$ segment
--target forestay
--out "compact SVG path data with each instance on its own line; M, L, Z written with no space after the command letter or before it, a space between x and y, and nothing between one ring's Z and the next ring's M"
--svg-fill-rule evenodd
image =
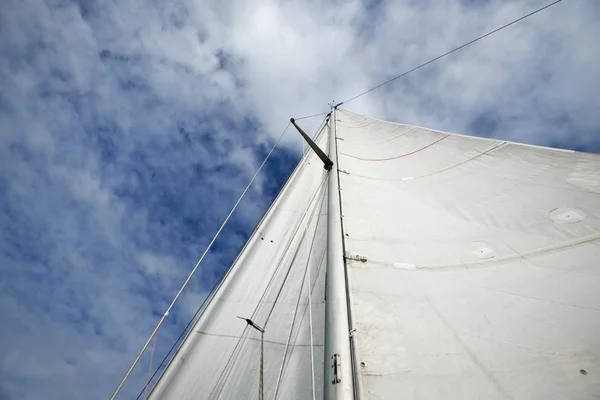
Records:
M592 399L600 395L600 156L456 135L412 126L383 122L340 110L336 114L342 200L347 261L364 397L368 399L508 399Z

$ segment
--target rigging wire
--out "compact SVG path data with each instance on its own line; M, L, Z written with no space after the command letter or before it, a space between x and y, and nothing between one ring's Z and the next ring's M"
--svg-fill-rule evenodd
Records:
M151 341L157 334L169 313L187 286L214 243L237 208L271 155L289 128L289 122L263 161L258 168L248 184L219 228L206 248L204 252L192 270L174 298L163 315L152 333L140 351L138 355L121 381L109 399L114 400L138 363Z
M384 82L365 91L343 102L343 103L347 103L356 99L381 87L390 83L415 71L434 62L451 54L476 42L527 18L544 10L562 1L563 0L557 0L506 24L474 39L445 53L434 58L413 68L394 77L389 79Z
M328 114L330 112L320 112L322 113L318 113L302 117L296 118L295 119L296 121L300 120L307 119L319 116Z

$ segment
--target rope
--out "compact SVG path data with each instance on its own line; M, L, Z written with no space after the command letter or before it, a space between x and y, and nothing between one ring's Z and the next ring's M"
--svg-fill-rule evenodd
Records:
M284 351L283 357L275 387L274 399L277 398L279 387L282 377L288 350L294 327L298 312L303 288L307 277L307 273L310 267L310 260L316 237L316 233L318 228L318 224L324 203L323 201L318 209L318 217L317 219L312 239L310 243L306 265L299 291L294 313L287 340ZM311 281L309 276L309 280L307 286L310 294ZM312 353L312 346L311 351Z
M259 388L259 400L263 400L264 398L264 389L263 385L264 375L264 331L265 330L261 331L261 346L260 363L260 367Z
M408 153L403 154L398 156L388 158L374 159L367 159L340 152L340 154L356 159L364 161L386 161L400 158L408 156L416 153L434 145L450 136L451 135L446 135L441 138L423 147Z
M315 383L314 360L313 337L312 307L312 295L311 297L312 289L312 282L310 274L310 268L311 267L307 268L308 282L307 288L308 296L309 320L309 330L310 344L311 366L311 377L312 395L312 399L315 400L316 393L315 388ZM312 243L309 252L309 258L312 251ZM318 228L318 222L317 225Z
M455 52L472 44L497 32L527 18L552 6L562 1L563 0L557 0L525 15L515 20L478 37L441 55L434 58L392 78L357 95L343 102L343 103L347 103L356 99L381 87L390 83L415 71Z
M182 293L189 283L200 265L204 259L238 206L273 152L285 134L290 125L289 122L257 170L225 219L215 234L202 255L192 270L183 284L163 315L152 333L140 351L138 355L121 381L109 399L114 400L138 363L140 359L146 350L149 344L156 335L164 322L169 313L178 300Z
M325 179L327 175L324 172L324 176L314 193L303 215L292 236L287 244L275 270L256 307L250 318L254 320L259 308L262 304L263 300L275 279L287 252L297 235L307 214L318 194L324 186ZM238 340L234 349L228 360L224 369L221 373L218 380L209 397L212 398L216 391L222 390L222 381L223 385L228 379L232 369L230 366L233 359L235 359L241 350L241 346L247 335L247 326ZM265 330L275 306L289 275L292 266L299 252L299 248L297 248L294 254L281 286L265 321L262 326ZM306 233L306 228L300 240L302 241ZM310 218L314 217L314 212Z

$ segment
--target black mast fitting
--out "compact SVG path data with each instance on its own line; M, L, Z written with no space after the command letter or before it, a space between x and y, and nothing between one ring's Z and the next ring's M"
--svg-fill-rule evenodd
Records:
M308 144L313 150L321 160L324 164L324 168L329 171L333 168L333 162L329 158L314 142L296 123L294 118L291 118L290 121L296 128Z
M264 328L262 328L253 322L251 319L238 316L236 317L243 320L247 322L247 326L248 325L252 327L262 333L264 333Z

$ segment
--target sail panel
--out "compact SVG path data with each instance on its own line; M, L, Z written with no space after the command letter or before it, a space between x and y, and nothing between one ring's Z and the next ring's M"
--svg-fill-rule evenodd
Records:
M354 324L357 330L360 371L366 399L417 398L591 398L600 392L600 367L600 243L600 156L463 136L368 118L343 110L336 112L340 174L346 250Z

